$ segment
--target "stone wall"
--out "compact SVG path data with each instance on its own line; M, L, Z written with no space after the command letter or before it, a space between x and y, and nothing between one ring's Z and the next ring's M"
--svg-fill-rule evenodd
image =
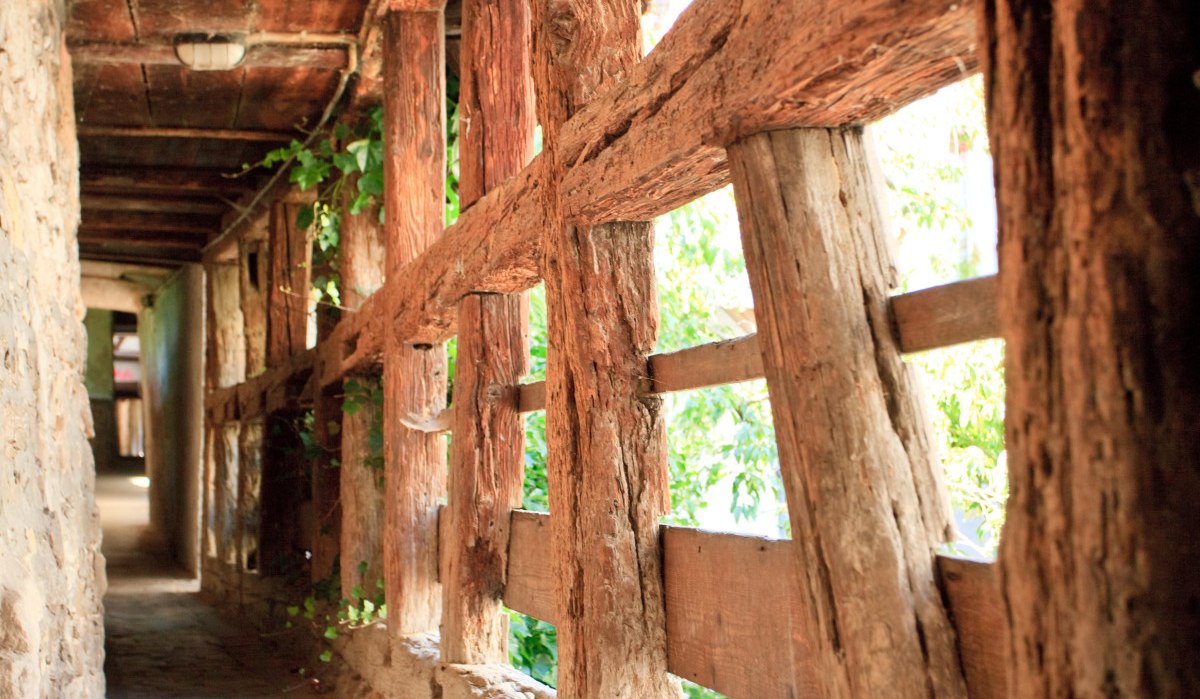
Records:
M201 504L201 475L203 451L204 311L204 275L199 265L187 265L183 271L157 291L139 318L139 336L142 355L143 377L142 394L148 408L146 430L146 471L150 478L150 516L152 528L163 535L176 559L192 573L199 573Z
M67 9L61 0L0 1L0 377L0 699L23 697L103 697L101 596L104 576L94 495L93 459L87 440L92 421L83 378L86 348L76 235L79 214L78 160L71 89L71 69L62 34Z

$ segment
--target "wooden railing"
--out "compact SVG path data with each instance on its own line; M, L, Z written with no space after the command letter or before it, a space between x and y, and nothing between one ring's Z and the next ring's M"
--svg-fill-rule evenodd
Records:
M543 243L563 225L582 227L612 221L652 219L726 184L733 178L727 148L765 130L844 127L868 123L976 70L971 4L930 0L834 2L696 0L656 49L547 132L547 152L487 191L435 240L420 246L410 238L436 214L406 200L388 199L387 245L416 255L392 268L383 286L323 335L314 349L294 353L246 381L210 391L205 403L210 426L260 420L275 411L316 404L320 423L337 411L330 394L344 378L394 365L399 349L435 345L456 335L461 303L469 294L523 292L542 281ZM828 660L807 629L797 542L661 527L661 582L665 607L665 669L737 698L808 695ZM997 336L995 278L982 278L892 297L884 304L890 335L880 352L915 352ZM1002 627L990 566L940 557L937 576L957 635L962 672L972 697L1004 694L1003 658L990 640ZM552 623L561 623L564 602L549 516L514 511L503 540L486 543L508 553L495 572L504 584L463 594L501 595L506 606ZM755 335L645 357L636 393L645 396L764 378L779 382ZM441 57L419 52L412 40L440 47L438 3L401 2L389 17L409 44L385 43L385 54L408 51L386 69L385 85L426 95L406 109L430 108ZM411 193L439 187L436 164L436 132L427 124L404 132L392 107L389 132L411 160L391 165ZM444 432L455 424L457 406L430 414L414 414L385 401L384 418L393 434ZM545 382L494 387L517 413L548 408ZM327 482L314 484L317 517L336 517L337 500ZM388 528L387 537L429 540L421 526ZM581 16L556 28L587 33L600 18ZM426 626L429 609L411 613L393 606L397 629L418 616ZM548 39L533 60L544 65L561 46ZM458 552L443 530L442 569ZM404 589L428 596L430 582L413 578ZM268 317L267 338L294 331L294 317L280 331ZM524 11L518 0L498 0L501 13ZM464 43L475 30L470 8L464 19ZM498 82L531 80L527 74L490 76ZM400 483L429 495L437 489L424 483ZM794 456L780 451L785 470L794 468ZM465 82L480 66L464 60ZM790 408L784 401L772 401L777 416ZM766 272L750 262L752 281ZM520 41L504 50L531 52ZM596 696L571 684L573 694ZM483 108L477 119L497 118ZM490 529L467 536L497 536ZM553 79L538 89L553 92ZM851 194L870 198L870 188ZM564 671L573 682L577 666ZM400 478L390 462L389 479ZM746 237L756 233L743 221Z

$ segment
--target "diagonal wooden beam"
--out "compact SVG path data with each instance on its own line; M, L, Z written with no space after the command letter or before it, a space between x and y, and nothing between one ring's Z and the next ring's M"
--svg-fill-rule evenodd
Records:
M724 147L744 134L772 128L853 124L878 118L976 71L974 19L970 4L931 0L865 0L852 6L832 0L798 3L788 0L696 0L659 46L622 81L590 103L564 125L560 148L570 166L561 186L568 218L579 223L645 219L659 215L729 183ZM397 310L395 331L417 342L441 341L454 334L454 311L460 298L473 291L511 292L528 288L540 282L540 234L546 224L540 188L542 162L540 158L475 204L425 254L412 261L379 292ZM361 313L341 323L328 350L331 372L376 360L384 319Z

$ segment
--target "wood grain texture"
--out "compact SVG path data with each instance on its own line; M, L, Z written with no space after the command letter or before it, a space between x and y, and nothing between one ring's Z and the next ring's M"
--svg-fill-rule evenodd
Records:
M341 416L341 465L339 469L339 490L341 499L340 568L343 596L348 597L352 588L361 587L369 598L374 596L377 581L384 578L385 501L384 496L384 473L373 465L370 435L373 424L383 417L378 413L384 408L359 399L351 412L343 410ZM359 375L352 380L379 391L379 377Z
M341 305L353 311L358 310L373 293L383 286L385 280L386 252L384 229L379 222L379 211L375 206L364 210L357 215L351 214L349 208L352 192L356 191L358 175L349 178L344 189L345 199L343 203L339 244L339 267L341 279Z
M247 377L257 376L267 368L267 301L269 297L267 290L270 262L268 255L269 249L262 240L241 240L239 244L239 284L243 318L245 323L244 332L246 355L245 369Z
M440 619L441 590L438 581L437 510L446 493L446 437L407 429L401 420L414 415L418 421L438 415L446 406L447 359L443 344L414 346L410 338L385 325L381 331L384 374L385 504L384 560L390 634L400 636L437 629ZM385 109L385 239L388 279L408 275L407 268L444 230L445 142L444 24L441 10L433 12L389 12L385 18L384 59ZM388 298L384 307L387 318L395 317L396 308Z
M1196 69L1200 64L1200 6L1175 0L1129 3L1068 0L987 0L980 5L999 218L999 314L1006 346L1007 412L1005 425L1011 495L999 559L1004 613L1011 623L1008 696L1194 696L1200 687L1200 537L1200 469L1200 363L1200 275L1200 164L1195 115L1200 114Z
M441 658L450 663L508 663L508 626L502 603L507 564L510 512L522 503L524 470L524 422L518 410L516 387L529 368L528 305L526 295L468 295L460 304L453 412L454 434L442 562L443 612L441 631ZM527 0L466 0L463 5L459 111L460 122L460 203L468 209L489 190L521 170L532 157L534 129L530 13Z
M637 222L604 224L590 229L569 224L559 188L570 164L560 146L563 125L583 106L624 77L640 58L640 4L634 0L599 2L539 0L534 5L534 75L547 164L542 194L548 220L544 233L542 269L545 280L548 334L547 365L547 465L553 557L557 579L558 692L560 696L614 699L682 696L679 684L666 673L665 627L658 520L669 508L665 425L659 399L641 395L647 358L656 340L658 315L653 259L654 224Z
M861 129L837 130L812 129L770 132L744 139L730 149L736 199L776 432L781 467L800 572L801 629L814 674L801 680L824 696L962 697L966 693L954 635L933 576L933 548L949 536L949 509L915 376L902 361L891 332L886 303L894 272L882 223L873 153L866 150Z
M808 662L800 632L795 556L785 541L710 533L688 528L663 527L669 670L680 676L732 697L781 698L812 696L820 694L817 686L803 684L809 677L800 667ZM751 640L761 634L769 635L769 639Z
M999 581L995 565L981 562L947 557L938 557L938 572L952 613L969 694L974 699L999 699L1006 696L1008 656L1006 638L1008 625L1000 600Z
M896 296L891 299L891 310L898 332L902 352L916 352L945 347L960 343L998 337L1000 332L996 298L997 283L995 275L944 285Z
M334 432L330 428L341 416L340 385L326 391L317 391L313 404L314 426L314 438L321 454L314 463L312 474L312 497L315 533L312 543L311 576L313 583L332 580L339 566L342 518L340 487L340 468L335 467L335 460L340 461L341 431Z
M263 469L263 453L264 423L260 420L251 420L243 423L238 434L237 502L235 531L236 553L236 569L240 572L259 570L259 531L261 524L261 492Z
M454 435L442 556L443 612L441 631L441 654L445 662L474 664L507 662L508 624L501 604L507 567L510 512L522 504L524 469L524 423L519 412L515 386L528 369L528 304L520 296L476 295L465 298L461 305L453 407Z
M298 205L280 201L273 205L269 219L269 249L270 253L269 284L267 289L268 321L268 364L273 367L286 364L292 356L304 351L307 343L309 293L311 286L310 276L312 253L312 246L306 230L299 229L296 225Z
M812 661L797 627L800 582L791 541L662 526L669 671L734 697L791 699L816 694L815 688L800 683ZM972 697L1004 696L1003 643L1005 624L996 586L996 566L939 556L936 567L962 641L962 659ZM520 511L512 513L505 605L548 623L557 624L555 594L558 582L552 562L543 554L550 541L549 515Z
M227 388L244 382L246 374L245 330L240 300L239 269L236 264L207 265L206 274L208 286L208 361L206 369L208 373L208 385L210 389Z

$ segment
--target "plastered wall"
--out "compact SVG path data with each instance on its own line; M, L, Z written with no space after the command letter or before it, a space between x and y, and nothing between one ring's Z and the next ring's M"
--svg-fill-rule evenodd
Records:
M84 380L86 347L76 235L79 214L78 161L71 90L71 70L62 34L66 13L65 3L49 0L0 1L0 699L35 697L101 697L104 693L102 612L103 560L99 553L99 527L95 510L93 458L87 439L92 420Z
M201 476L203 452L204 309L204 277L200 266L190 264L159 290L139 318L139 333L143 362L143 396L148 407L147 424L146 470L151 479L150 512L152 526L165 537L176 559L194 574L199 571Z

